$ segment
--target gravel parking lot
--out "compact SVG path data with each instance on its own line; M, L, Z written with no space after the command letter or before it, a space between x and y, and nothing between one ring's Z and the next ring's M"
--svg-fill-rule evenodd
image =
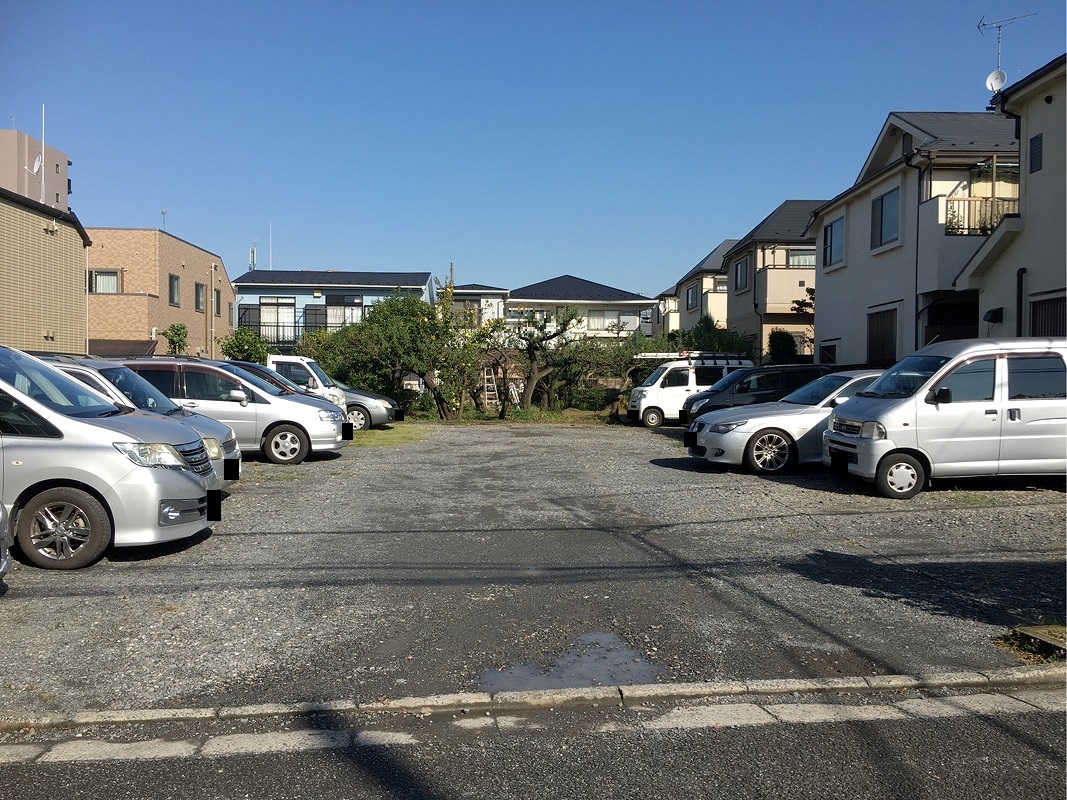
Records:
M251 460L213 530L192 540L159 547L113 550L91 569L64 574L18 564L0 601L0 717L92 710L380 698L488 689L607 683L869 675L1000 667L1020 662L996 641L1014 624L1064 620L1064 480L974 481L943 485L906 502L882 499L863 483L840 480L815 467L772 480L700 464L681 449L681 428L509 425L420 426L421 441L391 448L352 448L290 468Z

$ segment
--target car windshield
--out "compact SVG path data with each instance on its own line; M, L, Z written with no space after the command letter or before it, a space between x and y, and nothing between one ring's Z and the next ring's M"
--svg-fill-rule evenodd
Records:
M0 378L20 392L53 410L66 416L84 418L95 418L130 413L132 409L111 403L79 381L52 367L32 357L8 348L0 348Z
M813 381L795 390L783 398L780 402L809 406L818 405L853 378L838 374L828 374Z
M861 397L886 398L899 398L912 396L948 361L948 357L936 356L908 356L887 371L864 391L857 394Z
M98 372L113 385L139 409L161 414L172 414L183 413L183 409L178 406L150 382L128 367L120 365L98 368Z
M290 393L301 394L307 394L306 390L291 380L277 372L261 365L258 365L254 368L245 367L242 365L236 365L269 382L282 387Z
M729 373L702 393L709 394L730 389L750 371L743 369Z
M277 397L290 393L287 390L283 389L252 373L234 364L223 362L217 364L220 368L233 374L267 394Z
M661 365L655 369L641 385L641 387L651 387L657 383L667 369L667 365Z
M306 366L314 373L322 385L328 387L333 386L334 382L322 369L315 360L314 361L306 362Z

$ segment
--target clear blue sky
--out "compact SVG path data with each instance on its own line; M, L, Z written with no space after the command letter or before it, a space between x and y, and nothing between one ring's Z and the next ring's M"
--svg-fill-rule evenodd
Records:
M249 247L257 241L259 269L426 271L444 279L453 261L457 283L482 283L512 289L566 273L651 297L669 287L724 239L741 237L786 199L829 199L851 185L890 111L981 111L989 100L984 79L997 65L997 31L978 32L978 23L1038 12L1003 28L1002 65L1010 84L1065 52L1064 0L779 2L478 1L270 2L5 2L0 6L0 123L39 137L44 104L46 141L73 160L71 206L86 227L160 228L169 232L221 256L232 279L247 270Z

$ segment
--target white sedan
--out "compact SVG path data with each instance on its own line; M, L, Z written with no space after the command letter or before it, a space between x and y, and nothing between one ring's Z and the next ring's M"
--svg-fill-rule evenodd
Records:
M801 387L777 402L722 409L697 416L684 435L684 443L690 456L721 464L745 466L759 474L777 474L799 463L820 462L822 457L822 433L827 427L829 416L834 407L863 390L882 373L878 370L854 370L828 374Z

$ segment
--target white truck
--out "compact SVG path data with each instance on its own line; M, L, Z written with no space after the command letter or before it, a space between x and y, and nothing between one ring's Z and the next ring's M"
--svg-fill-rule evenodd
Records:
M345 396L343 392L313 359L296 355L267 355L267 366L311 393L327 399L342 409L346 408Z
M718 352L683 352L674 353L648 353L636 355L635 359L659 359L665 362L659 365L642 385L630 392L626 416L632 421L639 421L647 427L656 428L666 420L677 421L686 398L693 393L704 391L731 372L753 366L753 362L739 354L730 354Z

